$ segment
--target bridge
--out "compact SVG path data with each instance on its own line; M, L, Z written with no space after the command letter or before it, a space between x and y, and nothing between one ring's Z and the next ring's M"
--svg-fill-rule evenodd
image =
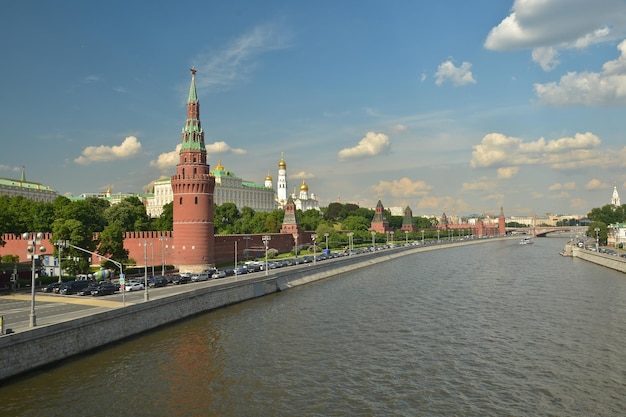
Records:
M506 230L507 234L523 234L532 235L538 237L546 237L549 233L576 234L581 235L587 232L588 228L583 226L539 226L537 227L527 227L523 228L517 227L507 227Z

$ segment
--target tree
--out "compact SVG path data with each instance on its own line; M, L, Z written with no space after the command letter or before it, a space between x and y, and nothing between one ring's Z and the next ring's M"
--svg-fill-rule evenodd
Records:
M173 203L171 202L163 205L163 210L161 216L153 221L154 229L160 231L169 231L173 230Z
M149 229L150 220L146 212L145 207L137 197L134 196L125 198L120 202L109 207L104 210L103 215L109 225L113 224L117 224L122 227L124 231L144 231Z
M592 222L601 222L607 224L621 223L625 221L626 205L616 207L610 204L609 204L599 208L593 208L587 216Z
M350 232L363 231L367 231L371 225L371 220L369 220L359 216L348 216L342 223L342 229L352 231Z
M228 202L214 208L214 218L215 234L235 234L236 223L240 218L240 214L237 206L233 203Z
M303 230L308 231L316 230L319 224L322 219L320 212L314 209L310 209L303 212L299 210L297 216L298 214L299 223Z
M124 239L125 231L120 225L113 223L105 227L105 229L99 234L99 243L98 252L110 258L113 258L120 261L128 259L128 251L124 247Z

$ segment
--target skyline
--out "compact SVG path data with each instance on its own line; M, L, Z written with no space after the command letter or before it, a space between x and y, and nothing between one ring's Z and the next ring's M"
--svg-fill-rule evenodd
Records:
M175 173L192 65L197 70L196 83L209 164L213 170L218 162L244 180L262 184L269 171L275 186L281 153L286 157L289 193L304 180L323 206L338 201L373 208L380 199L385 207L411 207L415 216L482 213L497 214L502 206L506 215L583 214L609 203L614 184L621 194L626 186L626 142L621 138L620 113L626 105L626 4L621 0L536 0L463 2L450 0L429 4L407 1L319 2L314 4L278 1L257 4L248 0L222 3L146 1L93 3L64 0L52 3L40 0L10 3L0 19L5 64L0 69L3 88L0 116L0 136L4 150L0 159L0 178L19 178L24 164L27 180L49 185L63 195L105 191L110 185L114 193L144 193L152 181Z

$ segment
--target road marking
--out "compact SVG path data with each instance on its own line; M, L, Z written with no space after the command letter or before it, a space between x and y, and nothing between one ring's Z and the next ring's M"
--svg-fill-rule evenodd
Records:
M115 308L123 306L123 303L115 301L105 300L95 297L89 296L79 298L63 297L36 295L36 301L45 302L83 305ZM6 297L16 300L21 300L26 301L31 300L31 295L16 294L12 294Z

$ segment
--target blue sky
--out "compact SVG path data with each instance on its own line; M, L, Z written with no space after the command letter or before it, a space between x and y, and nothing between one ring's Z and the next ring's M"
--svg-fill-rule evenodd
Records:
M24 164L27 180L44 183L64 194L103 191L110 185L114 193L143 193L155 179L174 174L192 65L198 70L196 77L209 163L214 168L218 161L242 179L262 184L268 171L276 182L281 151L285 156L290 191L304 180L323 206L336 201L373 208L380 198L385 207L410 206L414 215L496 213L502 205L506 215L580 214L609 203L614 184L626 199L626 152L623 121L626 104L626 2L622 0L585 0L295 1L35 1L7 2L0 17L0 48L2 52L0 110L0 177L17 179Z

